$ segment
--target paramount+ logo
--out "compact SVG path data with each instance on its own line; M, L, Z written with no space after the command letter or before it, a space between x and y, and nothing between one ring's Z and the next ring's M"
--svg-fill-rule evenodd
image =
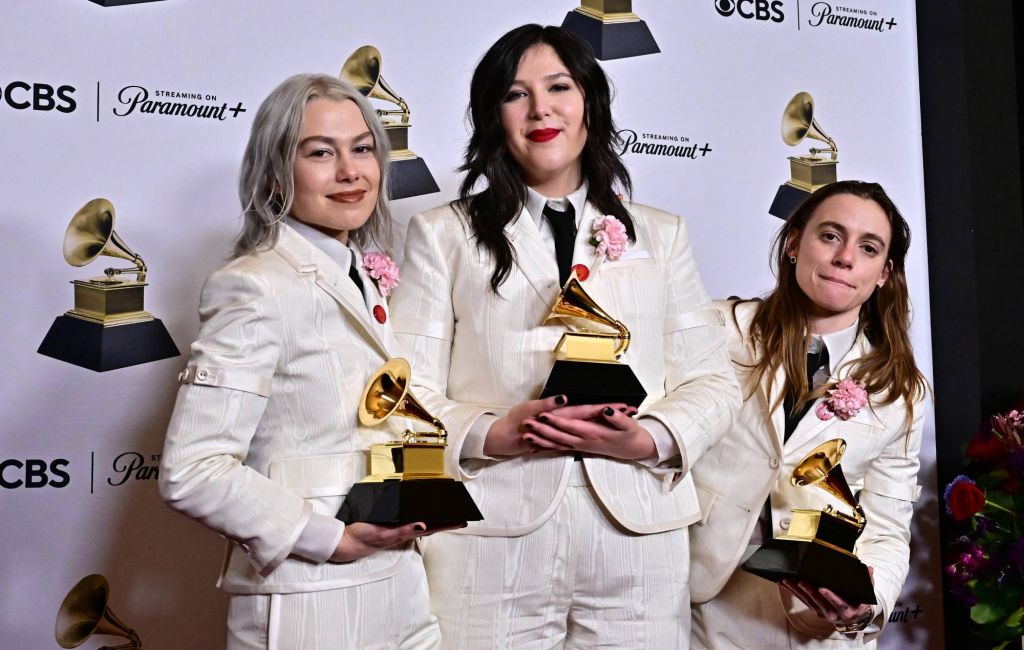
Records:
M0 95L2 99L0 106L8 109L42 111L56 111L62 113L71 113L78 107L74 96L76 88L70 85L64 85L54 86L50 84L38 82L13 81L5 82L0 79Z
M714 0L714 6L720 16L729 17L735 14L742 18L760 21L770 21L776 23L784 22L783 0Z

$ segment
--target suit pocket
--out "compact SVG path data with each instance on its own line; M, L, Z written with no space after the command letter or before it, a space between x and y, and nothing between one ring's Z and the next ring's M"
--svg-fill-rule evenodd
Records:
M622 269L641 269L645 267L652 268L656 266L656 261L650 257L643 257L645 258L626 259L614 262L608 261L602 263L599 269L599 273L611 272Z
M287 458L273 461L268 468L268 475L270 479L306 499L347 495L352 485L366 476L367 468L367 454L363 450L345 453L319 456Z
M706 524L712 508L719 495L715 492L708 489L699 484L695 483L695 485L700 512L700 519L698 523L702 525Z

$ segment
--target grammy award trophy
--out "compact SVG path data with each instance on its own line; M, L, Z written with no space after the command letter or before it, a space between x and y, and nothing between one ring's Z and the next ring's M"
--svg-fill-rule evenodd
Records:
M363 391L359 404L359 422L365 426L375 426L396 415L428 424L433 430L425 433L406 430L401 441L372 445L369 454L369 476L352 486L335 518L346 523L364 522L382 525L397 525L421 521L434 528L484 519L464 485L446 474L444 463L447 434L443 424L429 413L409 391L411 371L406 359L394 358L376 371Z
M106 268L103 277L72 281L76 306L55 320L37 351L41 354L92 370L101 372L176 356L180 354L162 322L143 309L144 291L147 268L141 256L129 248L114 229L114 206L106 199L98 198L90 201L75 214L66 231L63 244L64 259L72 266L84 266L100 256L110 256L130 261L134 266L130 268ZM130 280L116 277L125 274L135 274L135 279Z
M580 6L566 14L562 27L578 35L590 44L596 58L600 60L608 60L640 56L661 52L659 47L645 22L632 11L632 0L581 0Z
M621 402L638 407L646 397L646 391L630 367L618 361L628 348L631 334L624 324L607 314L584 290L574 270L557 298L544 323L559 319L573 318L602 326L611 332L595 332L584 327L563 334L554 351L556 360L541 394L541 398L557 395L566 395L569 405Z
M789 146L795 146L807 137L827 144L828 148L810 148L809 155L789 157L791 172L791 179L780 186L769 210L769 214L785 220L805 198L818 189L837 180L837 144L823 130L815 118L814 98L807 92L799 92L789 102L784 110L781 125L782 140Z
M864 511L853 494L839 465L847 443L841 439L834 439L817 446L795 467L790 480L797 487L814 486L824 490L854 510L852 516L838 511L829 504L824 510L794 509L787 533L763 544L742 566L746 571L775 582L786 579L806 582L829 589L851 604L876 604L872 581L866 565L861 562L852 551L866 523Z

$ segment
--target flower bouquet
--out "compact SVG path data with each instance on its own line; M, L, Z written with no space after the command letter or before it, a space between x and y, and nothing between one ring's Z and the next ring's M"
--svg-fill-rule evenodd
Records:
M1024 635L1024 538L1021 519L1024 512L1024 496L1020 493L1024 478L1024 412L1014 410L990 418L969 443L965 451L966 475L957 476L945 489L944 496L947 512L953 520L970 528L954 542L952 562L945 567L949 587L953 596L970 610L970 616L981 636L995 643L995 648L1001 649Z

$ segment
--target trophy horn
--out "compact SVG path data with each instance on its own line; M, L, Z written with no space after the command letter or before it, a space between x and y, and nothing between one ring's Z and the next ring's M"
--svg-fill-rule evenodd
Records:
M443 423L431 414L415 397L409 390L411 371L409 363L403 358L393 358L386 363L374 373L364 389L358 407L359 422L365 426L375 426L394 415L423 422L433 427L435 432L426 436L437 438L442 444L446 443L447 433ZM406 438L418 438L421 434L406 432Z
M55 628L56 641L63 648L74 648L79 646L94 634L118 636L128 639L128 643L109 648L105 646L99 650L141 650L142 644L139 635L116 616L107 605L109 594L109 584L102 575L93 574L83 578L74 585L65 597L58 611Z
M792 473L791 482L794 486L800 487L816 485L853 509L857 525L863 529L866 519L863 510L850 488L839 463L846 450L847 444L844 439L833 439L818 446L802 459Z
M142 258L129 247L114 230L115 212L111 202L103 198L97 198L86 203L72 218L66 230L63 242L63 255L68 264L78 267L86 265L99 256L108 256L128 260L137 266L132 269L104 269L108 278L122 273L136 273L138 281L145 281L147 268Z
M596 323L616 330L619 336L619 342L615 351L615 357L620 358L628 349L630 342L630 332L622 322L615 319L603 310L586 292L579 281L575 271L573 271L544 321L545 323L555 318L573 317Z
M814 118L814 101L809 92L799 92L792 98L784 109L781 124L782 139L787 145L795 146L807 137L828 144L828 149L811 148L810 152L815 155L819 153L830 153L833 160L837 157L838 150L835 141L824 132L820 125Z
M408 123L410 113L408 104L389 86L381 75L382 65L382 58L379 50L371 45L365 45L360 47L351 54L343 65L339 75L340 79L352 85L364 96L378 99L400 106L399 110L377 110L378 116L391 115L401 115L403 124Z

